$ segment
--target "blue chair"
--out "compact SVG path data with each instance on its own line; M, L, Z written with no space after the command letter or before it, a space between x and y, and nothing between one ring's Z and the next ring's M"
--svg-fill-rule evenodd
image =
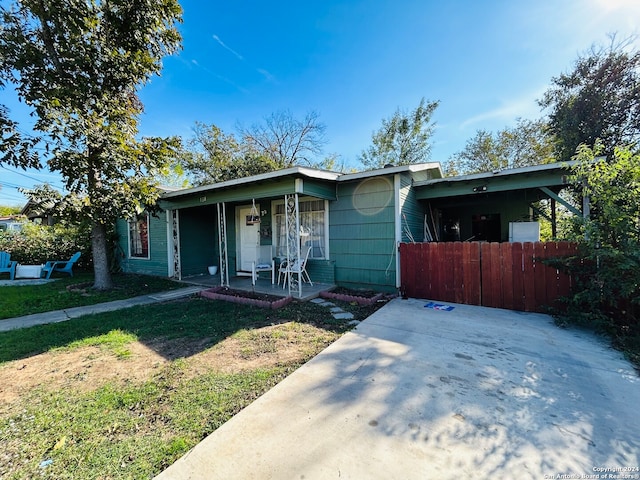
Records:
M48 280L53 272L54 271L66 273L73 277L73 273L72 269L75 262L80 258L81 252L77 252L67 261L49 261L42 267L41 278L44 274Z
M13 280L15 276L17 261L11 261L10 257L10 253L2 251L0 251L0 273L9 273L10 279Z

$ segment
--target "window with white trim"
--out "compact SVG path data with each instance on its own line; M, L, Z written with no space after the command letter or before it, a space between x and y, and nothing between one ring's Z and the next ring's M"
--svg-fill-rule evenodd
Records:
M327 244L327 233L326 235L327 218L326 201L315 199L299 199L300 234L301 250L301 255L303 255L309 247L312 247L308 258L321 259L326 259ZM273 238L276 255L281 256L285 256L287 252L286 235L285 207L284 202L278 202L273 204L274 218L274 227Z
M132 258L149 258L149 215L145 213L137 216L135 219L129 220L128 224L129 228L129 256Z

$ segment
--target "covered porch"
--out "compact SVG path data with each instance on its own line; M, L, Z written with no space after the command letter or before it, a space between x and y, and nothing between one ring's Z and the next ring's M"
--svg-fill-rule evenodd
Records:
M336 198L333 173L296 167L292 169L227 182L170 193L163 197L162 204L167 213L169 265L169 276L179 280L214 286L221 286L282 296L292 295L296 298L310 298L333 286L335 281L334 264L330 259L328 237L328 201ZM285 286L271 283L271 270L277 279L279 266L284 261L292 266ZM260 278L253 286L252 272L260 270L266 281ZM214 266L219 270L215 276L206 276L208 266Z

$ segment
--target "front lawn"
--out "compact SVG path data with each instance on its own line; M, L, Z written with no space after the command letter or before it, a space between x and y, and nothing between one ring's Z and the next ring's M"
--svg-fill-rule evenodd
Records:
M9 286L0 286L0 320L32 314L123 299L146 294L183 287L184 285L165 278L149 276L128 274L113 274L113 280L115 287L108 291L96 291L91 288L93 281L93 274L80 272L73 277L62 276L54 281L39 285Z
M0 333L0 458L0 479L40 478L149 478L156 475L239 411L351 328L350 324L333 319L328 308L309 303L294 302L276 311L219 301L193 298L89 316L66 322ZM380 306L364 307L339 304L362 320Z

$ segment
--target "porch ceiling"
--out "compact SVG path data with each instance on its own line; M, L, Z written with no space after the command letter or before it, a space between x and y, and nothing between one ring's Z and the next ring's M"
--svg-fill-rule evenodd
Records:
M497 202L502 203L523 202L528 204L540 200L549 198L550 197L539 188L521 188L510 190L495 190L469 194L465 194L454 196L447 195L424 199L430 203L435 208L463 207L470 206L476 206L484 202ZM557 186L552 189L558 190Z

